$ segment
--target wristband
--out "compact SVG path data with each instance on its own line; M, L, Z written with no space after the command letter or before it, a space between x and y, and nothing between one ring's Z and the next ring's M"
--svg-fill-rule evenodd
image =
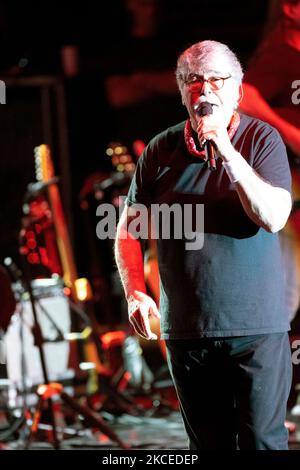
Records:
M244 158L243 157L239 155L238 157L234 158L228 162L224 162L224 160L222 163L231 182L231 183L235 183L237 182L244 177L251 168Z

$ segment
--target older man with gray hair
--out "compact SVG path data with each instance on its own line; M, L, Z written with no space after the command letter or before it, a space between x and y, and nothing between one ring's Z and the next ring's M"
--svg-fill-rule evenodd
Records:
M150 327L151 316L161 317L161 338L166 340L169 366L180 403L180 407L191 449L287 449L287 432L284 425L286 405L291 383L291 360L288 336L289 323L284 300L281 257L277 232L285 225L291 209L291 180L285 147L278 132L265 122L237 113L236 109L242 97L242 68L235 54L225 45L215 41L202 41L191 46L180 55L177 65L176 76L183 104L188 112L188 120L169 128L153 138L140 158L127 196L126 205L119 222L115 250L116 259L128 303L129 319L138 335L148 339L156 338ZM186 204L193 207L195 216L200 204L204 206L204 245L194 250L187 250L185 237L165 239L158 234L157 246L160 277L160 312L145 288L142 241L131 233L129 226L138 216L138 203L150 208L152 204L179 204L184 211Z

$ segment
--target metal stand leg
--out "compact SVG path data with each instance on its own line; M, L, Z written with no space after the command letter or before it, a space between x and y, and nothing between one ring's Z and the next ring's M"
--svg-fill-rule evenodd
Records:
M59 383L52 383L40 385L37 392L39 396L38 404L35 412L33 418L29 436L26 445L26 449L28 449L34 438L38 430L43 405L44 401L48 401L58 394L64 403L70 408L85 418L87 424L101 431L105 435L118 444L121 449L127 449L130 447L123 442L111 428L104 422L102 418L86 406L79 403L72 397L64 391L63 386ZM53 433L53 444L56 449L60 449L60 444L55 435Z

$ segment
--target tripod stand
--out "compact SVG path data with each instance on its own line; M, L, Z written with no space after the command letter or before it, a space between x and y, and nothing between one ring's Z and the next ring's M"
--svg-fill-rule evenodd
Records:
M58 395L64 404L73 412L77 413L83 417L87 425L97 429L115 442L123 449L127 448L126 444L118 437L116 433L109 428L102 418L86 406L79 403L71 396L66 392L61 384L50 382L47 369L45 354L43 349L44 339L38 319L36 308L36 300L33 292L32 285L27 264L25 259L24 265L22 282L24 286L24 291L28 292L33 318L33 325L32 332L34 339L34 343L37 347L41 364L43 379L43 383L37 387L38 401L36 408L33 414L32 422L30 428L25 444L25 449L28 449L33 441L38 431L42 412L47 403L50 418L52 435L52 444L55 449L59 449L61 444L58 436L53 401L54 396Z
M86 423L92 427L99 429L104 434L119 445L123 449L127 449L128 447L117 435L114 431L112 431L100 417L86 406L79 403L72 397L64 391L63 387L60 383L50 382L52 383L44 384L39 386L37 392L39 399L37 407L33 416L30 432L25 448L28 449L33 439L37 432L44 401L52 401L52 397L59 395L63 402L74 411L84 417ZM57 438L55 419L54 417L52 430L55 428L55 435L53 432L53 443L55 448L59 450L59 442Z

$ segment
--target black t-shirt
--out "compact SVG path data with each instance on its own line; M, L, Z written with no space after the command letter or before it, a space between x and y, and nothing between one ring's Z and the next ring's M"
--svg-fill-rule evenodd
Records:
M278 235L269 233L252 222L244 211L234 186L229 180L220 158L217 159L217 170L211 173L204 161L189 154L184 141L184 122L166 130L152 140L138 161L136 172L128 193L127 205L140 203L152 208L152 204L178 204L183 208L183 204L190 204L195 208L197 204L204 204L204 243L201 249L186 249L186 239L165 239L162 235L157 242L161 287L160 309L161 315L161 335L163 339L248 335L287 331L289 326L284 299L284 287ZM285 147L278 132L268 124L241 114L241 122L232 140L234 146L262 178L275 186L291 191L291 180Z

